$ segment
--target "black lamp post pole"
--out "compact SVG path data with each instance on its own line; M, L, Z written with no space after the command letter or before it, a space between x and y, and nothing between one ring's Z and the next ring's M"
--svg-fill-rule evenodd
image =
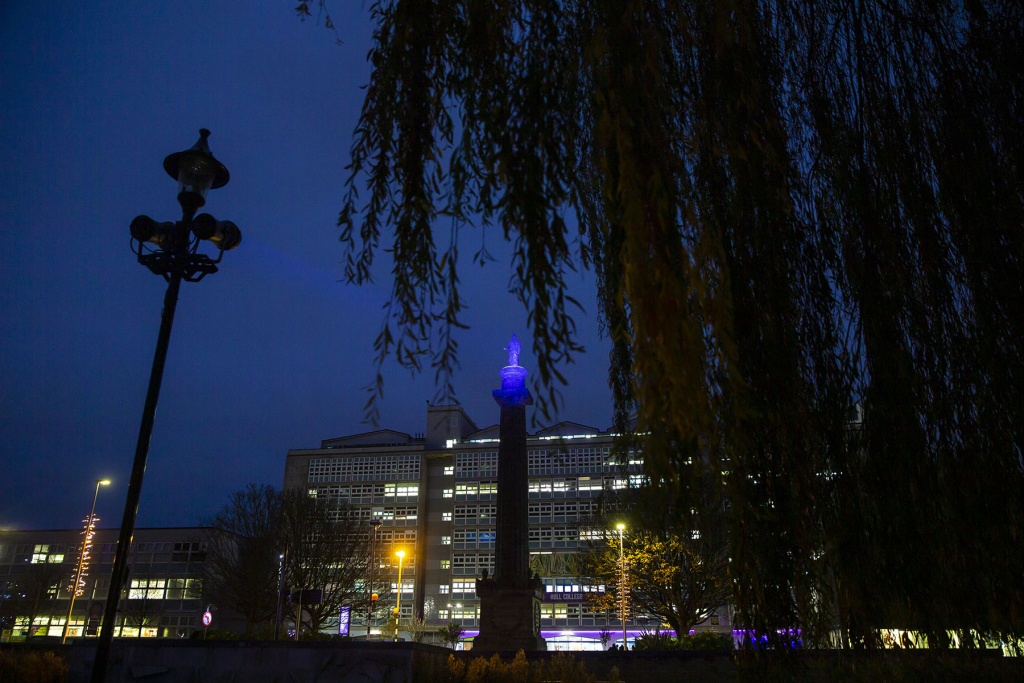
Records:
M129 485L101 628L98 641L91 683L104 683L115 626L118 606L127 570L129 552L133 537L142 487L170 337L182 278L180 274L172 274L165 295L160 327Z
M367 624L367 642L371 637L372 620L375 604L373 596L374 594L374 575L377 562L376 558L375 545L377 531L383 522L379 519L371 519L370 524L372 528L369 568L369 588L370 598L368 603Z

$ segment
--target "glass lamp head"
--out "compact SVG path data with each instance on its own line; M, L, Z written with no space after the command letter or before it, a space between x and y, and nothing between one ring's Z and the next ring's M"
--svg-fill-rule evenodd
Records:
M211 131L204 128L200 130L200 138L192 148L169 155L164 161L165 172L178 181L178 200L186 210L194 211L203 206L208 191L226 185L230 178L229 170L212 155L207 140Z

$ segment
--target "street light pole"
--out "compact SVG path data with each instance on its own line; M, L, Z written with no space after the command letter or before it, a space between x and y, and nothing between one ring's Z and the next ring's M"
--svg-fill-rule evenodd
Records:
M372 526L371 545L369 563L369 591L370 597L368 602L367 625L367 632L366 637L368 642L371 637L372 617L375 605L374 580L375 568L377 563L375 551L375 542L378 528L382 525L382 520L375 518L368 523Z
M402 575L403 561L405 554L404 550L400 550L395 553L399 559L397 592L396 607L396 618L394 642L398 642L398 638L400 619L400 615L402 591Z
M623 541L624 537L625 525L620 523L616 526L619 533L620 596L620 607L623 643L623 650L627 649L627 623L628 609L627 580L626 567L624 555L624 545Z
M201 128L200 138L191 149L171 154L163 162L164 169L179 185L178 202L182 209L182 221L159 223L147 216L137 216L131 223L132 244L139 263L164 278L168 285L165 295L159 331L120 531L92 673L91 683L104 683L117 616L118 605L124 586L148 453L181 281L196 282L215 272L224 252L238 246L242 238L236 225L228 221L218 221L208 214L195 215L204 206L207 191L227 185L230 175L225 166L214 158L207 143L210 131ZM220 250L214 259L198 251L200 240L209 240Z
M278 642L280 633L282 617L282 607L283 593L285 578L285 569L287 554L287 545L285 545L284 552L279 555L279 576L276 607L274 640Z
M110 480L104 479L96 482L92 504L88 518L73 582L71 588L68 611L62 634L62 645L66 643L69 630L69 626L76 598L81 587L82 575L86 553L88 549L89 540L94 532L95 518L95 509L100 487L111 484Z

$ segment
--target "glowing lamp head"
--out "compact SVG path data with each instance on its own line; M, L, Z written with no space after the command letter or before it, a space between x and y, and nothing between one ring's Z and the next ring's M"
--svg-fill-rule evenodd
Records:
M395 553L396 555L400 560L404 558L406 554L404 550L400 550Z
M622 532L623 531L626 529L625 525L621 523L618 523L616 527L618 531Z
M106 486L111 484L111 481L108 479L98 480L98 485L102 486Z
M375 602L379 600L379 597L378 593L374 592L371 596L371 601Z
M179 192L178 198L183 207L194 211L204 205L207 191L226 185L230 178L229 172L224 165L214 158L206 141L211 132L205 128L200 130L200 138L191 149L171 154L164 161L165 172L178 181Z

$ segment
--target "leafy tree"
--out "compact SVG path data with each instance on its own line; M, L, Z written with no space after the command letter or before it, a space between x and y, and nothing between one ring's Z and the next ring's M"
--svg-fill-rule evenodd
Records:
M431 631L424 618L414 616L411 620L408 621L405 625L411 636L414 642L423 643L427 636Z
M678 637L686 635L692 626L702 623L718 608L729 603L731 596L728 562L725 513L720 487L713 477L704 477L700 489L685 495L674 486L652 483L624 491L603 503L603 511L596 524L609 530L604 539L592 544L582 562L585 573L607 585L605 594L591 594L591 601L599 608L611 613L620 611L623 588L620 549L626 566L627 603L636 611L656 616L673 629ZM614 528L617 523L623 523L622 538Z
M211 520L205 523L216 530L210 535L204 569L204 593L209 600L238 612L246 621L246 637L252 636L255 626L274 617L277 609L279 576L279 556L283 546L278 538L281 509L280 493L271 486L250 484L245 489L232 494L230 502Z
M322 600L317 604L302 604L301 609L308 617L308 629L317 634L331 619L337 619L342 606L348 604L357 610L366 609L365 593L356 587L367 574L368 534L353 509L337 502L308 496L303 490L286 491L282 496L280 538L287 547L285 574L287 583L295 590L302 589L322 590Z
M394 256L392 296L376 347L380 363L390 356L417 371L428 361L448 392L462 307L458 289L458 247L473 224L513 242L513 290L529 309L543 409L557 409L558 367L579 353L563 274L581 264L596 271L600 316L613 345L609 376L620 429L634 411L653 477L686 480L675 446L710 439L728 452L731 574L740 623L772 637L783 627L800 627L809 643L839 632L842 645L870 646L880 627L901 626L925 632L934 647L947 644L947 630L1024 633L1024 315L1024 69L1024 4L997 0L944 1L618 0L379 0L370 6L375 25L371 78L351 151L350 176L339 218L348 281L366 282L381 247Z
M439 629L438 633L443 643L454 649L458 644L462 638L464 630L460 624L454 621L449 621L449 623Z
M381 625L380 632L385 639L391 639L396 638L400 630L397 608L392 608L392 610L388 612L385 622Z
M728 602L731 594L727 572L724 543L710 559L681 536L660 537L650 532L643 532L638 535L630 535L624 554L627 570L627 583L630 606L640 612L658 616L679 635L686 635L690 628L705 621L715 610ZM622 587L619 570L618 541L610 538L608 545L601 549L595 575L602 578L611 589L593 601L599 607L613 614L618 610Z

